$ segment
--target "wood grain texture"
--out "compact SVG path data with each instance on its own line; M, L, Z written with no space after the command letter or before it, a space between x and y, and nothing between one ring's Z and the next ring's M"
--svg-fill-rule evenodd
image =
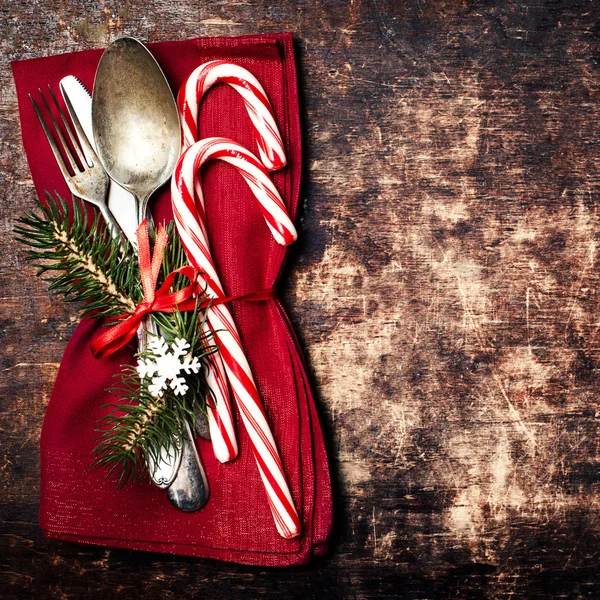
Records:
M0 593L1 597L224 598L600 598L599 300L600 153L599 116L600 4L581 0L471 2L431 0L184 2L180 0L37 2L1 2L0 138L1 388L0 435ZM50 299L11 238L14 215L30 204L34 194L21 147L15 93L8 66L9 60L102 46L123 33L149 41L284 30L295 32L303 98L306 169L300 241L292 257L283 295L305 346L331 456L337 499L336 543L331 555L303 569L277 571L167 556L90 548L45 540L37 526L39 431L61 355L75 323L75 311Z

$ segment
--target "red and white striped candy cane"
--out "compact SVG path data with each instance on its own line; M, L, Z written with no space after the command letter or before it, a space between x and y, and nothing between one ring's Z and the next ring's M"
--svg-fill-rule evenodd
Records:
M181 119L184 150L199 140L198 123L199 105L204 94L214 85L221 82L229 84L241 95L252 123L261 161L270 172L283 168L286 164L285 152L282 139L274 117L273 109L261 84L250 72L238 65L222 60L215 60L203 64L194 70L180 89L177 101Z
M217 60L203 64L193 71L180 89L178 96L178 106L181 118L183 150L199 140L198 124L200 103L204 94L214 85L221 82L229 84L241 94L251 120L262 161L268 170L277 170L286 165L285 153L281 136L277 127L271 105L262 86L250 72L238 65L221 60ZM208 407L208 418L213 448L217 459L224 463L237 457L237 446L228 387L220 355L216 352L209 367L208 382L214 398L214 405ZM199 223L206 238L205 216L201 213ZM197 198L202 196L199 180L195 180ZM210 324L205 322L205 331L212 333ZM198 206L198 211L203 212L204 206Z
M208 364L207 384L212 393L212 401L207 402L207 415L212 447L216 458L223 463L228 462L237 457L238 449L228 385L225 370L221 356L217 350L211 354ZM203 323L203 332L209 340L215 336L213 329L207 320Z
M204 213L204 200L202 195L195 199L195 190L202 188L193 184L202 164L211 159L219 159L233 165L245 179L255 195L267 224L280 244L288 244L297 238L296 232L278 192L261 162L243 146L223 138L207 138L193 145L181 156L175 169L171 184L172 202L176 224L189 260L204 275L207 294L213 298L225 297L224 291L211 256L206 230L206 223L201 223ZM207 316L214 330L214 334L241 417L248 434L255 459L266 491L269 504L279 533L287 540L300 534L300 523L283 469L282 463L257 390L250 367L245 356L239 334L231 313L226 304L209 307Z

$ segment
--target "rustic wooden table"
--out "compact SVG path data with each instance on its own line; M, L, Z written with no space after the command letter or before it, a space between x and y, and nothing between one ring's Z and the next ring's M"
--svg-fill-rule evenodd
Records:
M590 0L527 0L523 2L406 1L196 2L177 0L37 2L0 1L3 33L0 78L0 272L1 298L0 527L0 597L225 598L600 598L599 328L600 137L595 119L600 117L600 5ZM17 215L35 196L21 147L15 94L9 60L102 46L123 33L149 41L286 30L295 32L301 77L306 166L301 238L290 265L284 296L304 345L329 446L337 497L335 546L330 555L306 568L279 571L153 554L108 550L45 540L37 526L39 431L60 358L76 320L74 309L49 299L45 285L36 279L10 235Z

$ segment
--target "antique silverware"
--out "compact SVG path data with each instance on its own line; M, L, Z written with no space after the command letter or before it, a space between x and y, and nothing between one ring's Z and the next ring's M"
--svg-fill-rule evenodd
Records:
M181 139L179 115L171 90L159 65L143 44L132 38L120 38L108 46L101 58L96 74L92 104L92 125L98 155L110 178L133 194L137 204L138 222L142 222L146 215L148 201L153 192L170 179L180 153ZM163 453L157 465L148 465L153 481L161 487L176 486L169 495L170 501L183 510L191 510L202 507L208 498L208 486L190 485L190 478L204 472L195 449L191 452L186 446L194 442L183 433L183 448L179 448L176 440ZM191 500L188 494L176 493L180 485L197 495ZM180 468L182 454L190 458ZM142 350L147 342L146 336L142 334ZM148 320L147 330L151 333L152 320ZM196 474L190 467L193 463L196 469ZM183 505L178 504L180 498L184 498Z
M124 234L133 247L137 249L137 216L135 204L135 197L129 192L113 181L110 181L107 203L110 211ZM60 80L59 86L66 103L67 99L91 146L95 149L92 127L92 97L86 88L76 77L69 75ZM211 437L206 414L198 411L195 422L195 434L207 440Z
M183 446L182 461L176 478L172 485L167 488L167 496L171 503L183 511L190 512L202 508L208 499L209 493L208 482L199 456L193 439L193 435L187 423Z
M107 225L114 236L120 235L120 229L109 210L106 202L109 183L109 179L96 154L84 132L79 121L67 101L67 105L77 134L78 141L50 86L49 92L56 110L61 119L66 132L79 162L78 164L57 123L44 94L39 90L40 96L48 114L50 123L46 121L38 104L31 95L29 97L60 169L70 191L76 196L98 207ZM68 162L69 168L64 162L61 149Z
M59 127L47 101L40 89L40 96L51 121L48 125L37 103L30 94L30 99L65 180L72 193L98 207L114 237L120 236L120 229L107 206L106 200L110 179L100 162L85 133L68 97L64 98L77 133L78 143L65 115L60 106L53 91L49 88L50 95L81 165L78 165ZM153 479L159 487L166 487L172 483L181 458L181 448L175 441L172 449L164 448L160 459L148 467ZM67 167L61 154L61 148L64 153L70 168Z
M137 249L137 215L134 195L111 180L109 187L107 202L108 208L125 236L133 247ZM66 103L71 106L91 146L95 149L92 127L92 97L86 88L76 77L69 75L60 80L59 87Z

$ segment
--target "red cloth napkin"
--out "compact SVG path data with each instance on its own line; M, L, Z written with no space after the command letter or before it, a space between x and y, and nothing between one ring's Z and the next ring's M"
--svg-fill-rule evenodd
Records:
M286 541L278 535L243 425L238 417L236 421L240 450L237 460L221 465L214 457L210 443L199 439L199 447L210 484L211 496L207 506L197 513L181 513L168 502L165 493L146 481L117 490L113 481L104 479L104 472L90 469L102 404L115 400L103 390L113 385L113 374L133 359L134 347L128 347L105 359L95 360L89 346L98 333L99 322L87 318L77 327L65 351L44 422L41 438L41 475L40 524L48 537L108 546L190 555L264 566L286 566L306 563L312 554L324 554L333 519L330 480L323 438L299 348L287 316L278 300L259 302L232 302L232 310L279 449L302 524L302 537ZM249 69L263 85L272 103L287 148L288 167L272 176L293 218L298 208L301 162L301 141L296 74L291 33L233 38L207 38L188 41L148 44L175 92L193 69L207 60L228 59ZM228 296L273 288L281 272L287 250L275 244L248 186L233 168L215 160L202 170L212 251ZM12 63L17 90L24 146L38 195L49 189L69 198L69 193L27 96L50 84L57 91L60 78L75 74L90 91L102 51L95 50ZM227 85L213 88L202 103L200 129L202 137L215 136L229 137L258 153L250 122L240 96ZM172 219L170 195L166 186L156 194L151 207L156 221Z

